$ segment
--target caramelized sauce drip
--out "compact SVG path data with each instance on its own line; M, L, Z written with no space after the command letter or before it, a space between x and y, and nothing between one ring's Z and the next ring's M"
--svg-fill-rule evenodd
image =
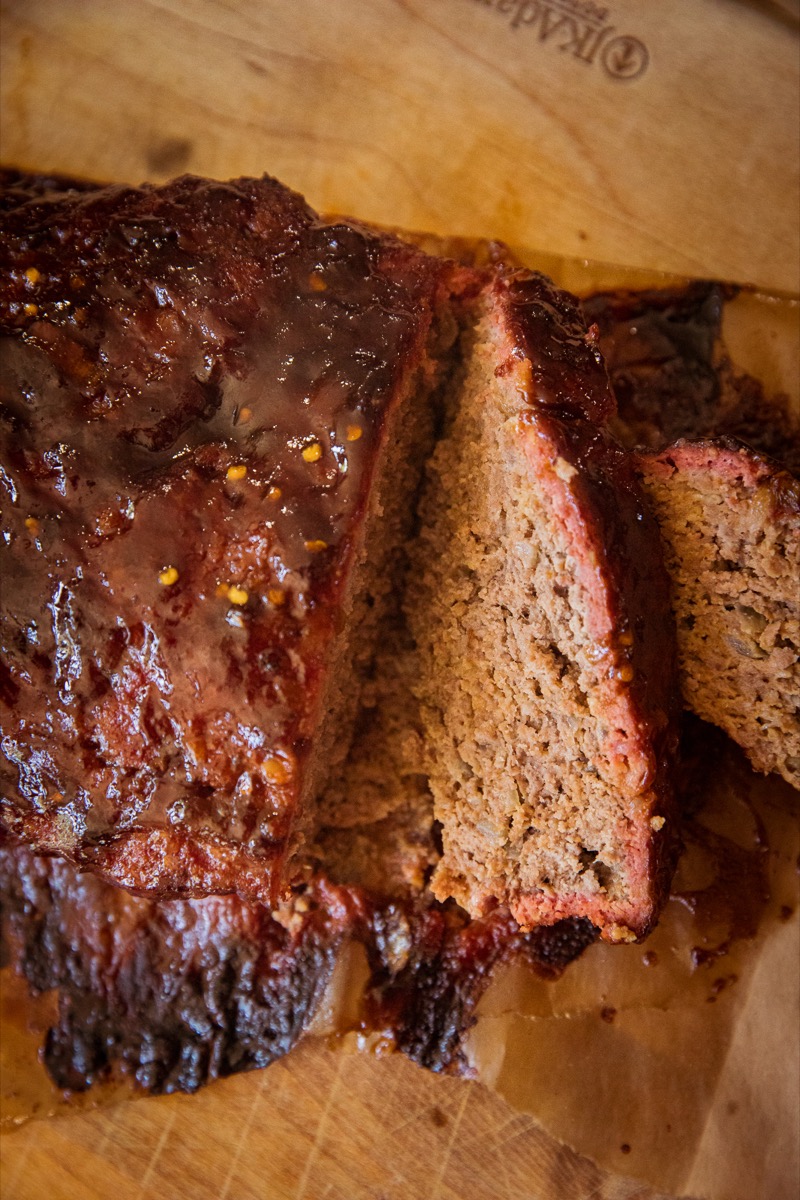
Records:
M683 287L598 293L582 301L585 315L599 330L598 346L606 363L619 410L614 429L625 445L660 450L679 439L734 438L771 457L797 475L800 470L800 430L784 396L766 396L760 381L735 369L728 358L720 334L725 304L735 299L738 289L715 282L695 281Z

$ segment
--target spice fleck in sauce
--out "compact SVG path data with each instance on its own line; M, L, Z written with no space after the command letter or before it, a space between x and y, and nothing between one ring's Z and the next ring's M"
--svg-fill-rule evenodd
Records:
M132 888L259 890L265 869L284 855L315 725L326 660L388 413L421 356L442 266L412 248L345 224L325 225L293 194L270 179L217 183L185 178L163 188L79 189L13 175L1 201L0 328L2 335L2 614L4 727L2 825L13 834L101 867ZM268 765L288 757L299 764L288 781Z

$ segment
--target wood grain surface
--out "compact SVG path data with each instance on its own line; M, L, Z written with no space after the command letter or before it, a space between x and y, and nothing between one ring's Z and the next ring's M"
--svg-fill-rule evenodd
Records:
M565 0L140 0L7 0L2 51L3 157L20 165L130 181L165 178L185 170L222 177L268 170L304 193L316 207L431 232L497 236L518 244L608 261L751 282L779 289L800 290L798 211L798 57L796 28L753 5L725 0L609 0L602 44L591 63L576 54L580 22L559 27L542 12L564 8ZM629 47L629 69L647 64L636 78L614 76Z
M197 1200L323 1200L590 1200L663 1200L663 1194L608 1174L545 1135L528 1116L520 1115L477 1084L435 1077L404 1061L335 1053L307 1043L285 1060L250 1076L234 1077L195 1096L142 1100L92 1114L32 1123L1 1139L3 1195L16 1200L68 1200L163 1200L167 1197Z
M494 236L552 252L691 274L750 281L764 288L800 291L798 37L793 6L713 0L612 0L592 28L568 15L561 0L161 0L11 0L3 6L1 157L10 164L114 180L161 180L185 170L222 177L269 171L303 192L320 209L436 232ZM334 1053L315 1042L262 1072L218 1084L195 1097L170 1097L30 1124L0 1140L0 1187L7 1200L271 1198L285 1200L655 1200L660 1194L626 1179L624 1155L612 1176L563 1146L478 1084L432 1077L404 1061Z

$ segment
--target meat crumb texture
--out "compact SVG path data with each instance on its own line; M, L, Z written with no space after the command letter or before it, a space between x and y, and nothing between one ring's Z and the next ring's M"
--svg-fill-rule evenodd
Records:
M482 297L476 326L465 334L464 377L451 392L444 431L430 462L406 598L407 615L420 652L419 684L436 818L442 825L443 855L432 884L438 898L453 897L475 916L505 904L523 928L575 914L589 918L610 941L631 941L647 932L666 893L675 850L675 815L670 780L674 733L673 633L658 535L628 461L604 430L614 406L601 360L572 301L541 276L511 269L498 275Z
M658 521L672 583L680 665L681 688L686 705L697 715L721 728L744 749L757 771L779 773L791 784L800 789L800 486L793 476L748 448L733 442L681 442L661 452L638 456L638 471Z

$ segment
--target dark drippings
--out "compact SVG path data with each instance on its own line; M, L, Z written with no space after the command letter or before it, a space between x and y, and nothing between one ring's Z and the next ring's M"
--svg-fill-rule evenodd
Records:
M672 895L691 912L697 941L690 950L694 967L709 967L729 953L734 943L755 938L770 901L769 868L770 847L764 821L751 796L752 773L741 752L719 731L687 715L684 728L684 800L687 812L684 828L684 842L700 859L706 877L701 887L683 889L676 885ZM729 781L731 794L747 809L749 827L740 841L716 832L703 823L705 799L723 780Z

